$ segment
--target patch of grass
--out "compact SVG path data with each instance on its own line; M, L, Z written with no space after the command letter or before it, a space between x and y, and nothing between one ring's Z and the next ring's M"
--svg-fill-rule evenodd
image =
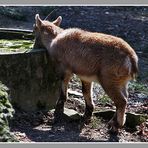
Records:
M90 124L92 129L94 129L98 127L98 125L102 124L101 123L101 119L94 116L93 117Z
M104 94L101 98L100 97L98 101L103 105L107 104L105 103L110 103L111 101L112 100L108 97L109 96L104 93Z

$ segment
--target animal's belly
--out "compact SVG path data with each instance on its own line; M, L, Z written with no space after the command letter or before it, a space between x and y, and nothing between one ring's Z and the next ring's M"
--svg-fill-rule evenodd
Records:
M83 81L92 83L90 82L99 82L98 77L96 75L88 76L82 75L78 75L78 77Z

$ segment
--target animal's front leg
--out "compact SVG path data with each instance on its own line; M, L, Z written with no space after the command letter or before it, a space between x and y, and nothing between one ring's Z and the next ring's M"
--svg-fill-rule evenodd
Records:
M64 102L66 101L66 97L62 89L61 87L59 99L57 100L55 110L55 115L56 117L62 114L63 114L64 110ZM63 83L63 82L62 81L62 83Z
M70 72L66 72L62 77L62 83L60 93L59 99L57 101L54 114L55 120L56 121L57 121L62 117L64 110L64 104L67 98L67 86L69 81L71 77L71 73Z
M85 112L83 116L83 118L85 122L90 122L92 114L94 109L94 105L93 101L91 97L91 83L83 81L82 82L82 91L84 96L85 102L85 106L86 104L85 108Z

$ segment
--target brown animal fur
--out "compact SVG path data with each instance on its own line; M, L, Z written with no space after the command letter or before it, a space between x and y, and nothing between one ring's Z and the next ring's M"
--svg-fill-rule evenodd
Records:
M70 78L73 73L79 76L82 82L82 89L86 104L86 109L84 115L84 119L90 119L93 111L94 107L90 92L91 86L91 82L94 81L100 83L103 88L110 98L114 101L116 108L116 113L109 123L114 131L117 131L119 127L123 126L125 122L125 112L127 101L128 94L127 91L127 84L130 79L134 78L138 71L138 58L135 52L130 45L120 38L113 36L101 33L91 32L85 31L77 28L63 29L59 27L59 26L63 18L59 17L53 22L44 20L43 22L37 13L35 20L36 19L35 29L36 39L34 46L36 48L43 47L47 49L51 57L59 64L60 70L62 74L63 83L61 91L61 96L57 103L55 114L56 115L63 111L64 103L66 100L66 95L67 85Z

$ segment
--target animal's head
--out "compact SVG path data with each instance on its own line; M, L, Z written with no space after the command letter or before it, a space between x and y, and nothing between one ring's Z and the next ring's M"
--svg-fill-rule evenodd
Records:
M49 43L50 45L51 40L55 38L57 35L57 34L61 32L61 28L59 27L61 23L62 19L62 17L60 16L54 21L51 22L47 20L50 16L50 15L43 20L40 18L39 14L36 14L35 18L35 22L33 30L35 35L35 41L33 49L34 48L46 48Z

